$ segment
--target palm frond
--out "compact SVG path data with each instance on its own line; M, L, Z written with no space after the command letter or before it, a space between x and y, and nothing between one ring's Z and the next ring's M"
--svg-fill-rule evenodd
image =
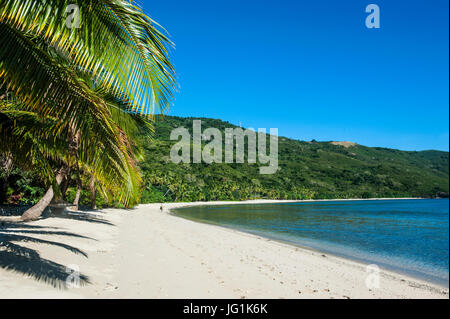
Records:
M15 29L40 37L69 54L73 63L86 71L91 73L95 80L112 93L117 95L125 92L129 99L131 111L147 114L152 114L157 109L164 111L169 107L173 100L173 93L176 88L176 77L174 68L170 61L169 49L173 45L162 28L144 13L133 1L123 0L84 0L80 8L80 29L69 29L65 24L67 15L65 11L67 7L72 1L62 0L0 0L0 22L7 23Z

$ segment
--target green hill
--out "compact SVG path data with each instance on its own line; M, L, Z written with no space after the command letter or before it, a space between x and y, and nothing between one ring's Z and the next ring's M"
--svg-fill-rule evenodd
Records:
M316 142L308 142L279 137L279 171L272 175L260 175L259 170L260 164L235 164L181 164L174 164L170 159L170 150L177 141L170 141L170 133L174 128L185 127L192 133L192 123L195 118L184 118L167 116L162 119L157 119L153 139L141 135L141 141L144 146L144 155L139 164L145 181L141 203L158 202L212 200L241 200L257 198L284 199L320 199L343 198L400 197L425 197L448 196L449 188L449 153L438 151L413 152L382 148L372 148L350 143ZM35 204L44 193L45 189L37 174L14 167L6 181L2 165L0 165L0 203L21 204ZM201 118L203 130L210 127L217 128L223 133L226 128L238 127L220 120ZM76 192L75 181L71 180L65 199L69 202L73 201ZM80 204L88 205L90 196L89 190L83 189ZM105 206L106 202L98 195L97 200L97 207Z
M279 137L279 171L272 175L259 175L259 163L255 164L215 164L175 164L170 161L170 150L176 141L170 141L170 132L176 127L186 127L192 133L192 121L197 118L184 118L167 116L156 122L154 140L145 142L145 158L140 164L146 184L141 202L215 200L241 200L254 198L295 199L398 197L421 197L448 196L449 186L449 153L440 151L424 151L418 152L381 148L373 148L351 143L340 144L329 142L308 142ZM224 132L225 128L236 128L236 126L219 120L202 118L202 130L211 127L217 128Z

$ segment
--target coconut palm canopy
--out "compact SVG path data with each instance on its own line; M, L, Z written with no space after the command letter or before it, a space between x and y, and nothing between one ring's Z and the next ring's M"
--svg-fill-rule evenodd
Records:
M171 105L176 85L174 69L170 61L169 50L172 45L164 30L146 15L133 1L117 0L85 0L77 7L71 6L71 1L57 0L0 0L0 120L1 152L11 154L16 163L30 165L40 169L44 179L54 186L61 183L63 176L58 179L59 173L68 169L76 170L93 176L106 196L127 206L137 203L139 195L140 176L136 166L136 159L139 149L135 139L136 133L142 126L149 131L151 116L156 110L164 111Z

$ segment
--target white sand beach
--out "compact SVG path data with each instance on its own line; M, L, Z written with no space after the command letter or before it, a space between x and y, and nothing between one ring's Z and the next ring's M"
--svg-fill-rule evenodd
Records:
M162 212L159 204L141 205L133 210L107 209L96 212L79 213L79 220L53 217L25 224L7 225L0 233L0 241L8 242L8 246L0 246L0 298L352 298L450 298L448 289L402 275L382 270L379 288L368 289L365 283L367 275L364 264L217 226L198 223L171 215L169 209L189 205L219 204L215 203L185 203L165 204ZM65 282L67 265L76 265L89 282L81 281L81 287L67 288ZM260 200L255 202L270 202Z

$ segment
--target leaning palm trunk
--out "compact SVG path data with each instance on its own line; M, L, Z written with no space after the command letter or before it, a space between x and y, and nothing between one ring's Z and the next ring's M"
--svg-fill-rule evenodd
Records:
M54 189L51 185L45 194L39 201L39 202L30 208L20 216L12 216L0 217L0 221L5 222L24 222L36 220L39 218L51 202L54 196ZM66 174L65 169L60 169L56 177L56 182L59 187L62 181Z
M20 217L21 221L30 221L38 219L51 202L54 196L54 191L53 186L50 186L46 193L39 202L29 209ZM60 169L56 177L56 182L59 187L62 181L66 174L66 172L64 169Z

